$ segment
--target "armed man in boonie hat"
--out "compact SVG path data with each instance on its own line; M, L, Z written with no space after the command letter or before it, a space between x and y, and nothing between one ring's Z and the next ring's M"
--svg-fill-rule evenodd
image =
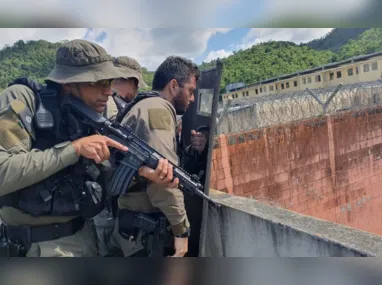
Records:
M99 45L85 40L74 40L67 43L64 43L58 50L56 54L56 63L54 68L45 80L47 80L55 82L59 84L97 82L104 80L109 80L121 77L123 75L119 70L114 67L111 56Z
M143 78L141 65L134 58L127 56L122 56L118 57L113 57L113 65L123 74L123 77L115 79L113 83L113 88L114 92L111 98L108 100L106 109L104 113L105 117L112 120L120 120L124 109L127 105L130 102L137 96L139 88L147 88L149 87L145 82ZM115 225L115 219L113 219L113 208L116 209L116 197L111 201L109 201L109 207L107 207L98 215L94 218L98 239L98 243L100 255L105 256L116 256L120 255L120 248L111 242L112 235Z
M114 58L113 57L113 62L115 67L122 73L124 74L124 75L123 79L127 80L131 80L135 79L138 87L141 88L147 88L149 87L145 82L143 78L142 72L142 68L138 61L131 57L127 56L122 56Z
M130 102L137 96L139 87L145 89L149 87L144 80L142 74L142 70L141 66L138 61L131 57L127 56L122 56L118 57L114 57L113 60L114 65L124 76L115 80L114 79L113 88L115 92L113 95L114 100L108 102L108 110L106 116L110 118L116 118L117 114L123 110L126 106L126 104Z
M74 116L68 121L68 114L60 109L60 101L69 94L80 98L90 107L100 113L104 111L108 99L112 94L112 80L124 76L113 65L112 58L100 45L83 40L73 40L61 45L57 51L55 67L46 80L47 86L43 86L32 80L21 78L17 79L0 93L0 217L3 223L0 233L5 234L1 252L7 256L55 257L62 256L93 256L97 254L95 237L85 219L93 217L103 209L103 202L93 202L88 186L100 195L102 187L100 163L108 160L110 156L109 147L114 147L122 151L129 151L124 146L113 140L77 126ZM162 169L158 165L159 171L147 168L141 168L139 174L159 184ZM53 114L54 123L52 129L42 129L39 120L44 114L44 107ZM80 138L73 141L70 130L74 128L81 133ZM55 91L56 96L50 96L46 90ZM87 158L92 163L86 166L83 158ZM37 89L40 95L37 100Z

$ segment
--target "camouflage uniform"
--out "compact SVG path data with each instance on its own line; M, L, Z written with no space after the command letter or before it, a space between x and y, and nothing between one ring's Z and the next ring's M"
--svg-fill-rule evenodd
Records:
M122 124L131 126L137 135L160 153L176 165L180 164L177 156L176 129L176 112L172 104L166 100L160 97L154 97L139 101L122 120ZM141 184L132 184L126 195L118 198L118 207L121 209L127 209L131 211L145 213L163 213L169 222L169 227L172 231L174 235L182 235L190 226L186 212L185 207L183 194L181 190L169 188L163 185L148 183L146 188L144 182ZM141 241L143 232L140 230L136 241L129 241L122 237L119 232L117 218L117 222L112 239L112 243L120 247L123 251L125 256L131 255L143 249Z
M100 255L105 256L112 256L119 253L120 243L111 242L113 231L118 228L113 217L110 203L101 213L94 218L94 223L97 236ZM145 82L142 76L142 69L140 64L133 58L126 56L122 56L113 59L114 66L123 74L123 78L127 79L130 78L136 78L138 81L138 88L145 88L150 87ZM111 96L107 103L106 109L103 115L110 120L116 119L118 112L118 108L114 100ZM105 170L103 176L108 175L108 180L111 176L112 172L110 168L107 175ZM108 166L106 162L104 166ZM118 94L114 94L115 97Z
M15 192L22 193L25 187L32 186L55 174L59 171L77 163L80 159L70 141L63 142L43 151L32 148L36 135L32 122L36 111L36 103L35 96L31 89L23 85L13 85L0 93L0 179L1 183L0 194L1 198L6 194ZM47 79L60 84L80 82L92 82L120 77L121 75L112 64L112 59L103 48L95 44L82 40L76 40L64 44L57 50L55 67ZM27 257L92 256L97 255L94 236L86 223L78 231L68 236L33 243L26 254ZM21 226L34 228L38 225L48 226L55 224L57 228L64 223L72 220L78 216L56 216L42 215L36 217L15 208L16 207L3 206L0 210L1 219L6 226Z

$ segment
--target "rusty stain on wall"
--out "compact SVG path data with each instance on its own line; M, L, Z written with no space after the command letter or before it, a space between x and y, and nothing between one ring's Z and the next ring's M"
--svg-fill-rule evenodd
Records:
M382 215L380 211L382 204L382 108L360 112L343 112L322 118L309 120L295 124L283 125L231 135L220 135L216 140L213 156L211 183L212 188L232 194L265 201L295 211L382 235Z

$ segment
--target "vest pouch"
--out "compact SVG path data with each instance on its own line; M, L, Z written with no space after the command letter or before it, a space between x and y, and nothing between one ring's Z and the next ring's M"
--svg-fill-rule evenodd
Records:
M85 218L91 218L99 214L103 210L105 205L104 192L100 184L96 182L92 181L87 181L84 183L83 190L81 193L82 197L81 196L80 208L81 216Z
M54 183L48 179L43 183L36 184L21 191L19 197L18 208L22 211L36 217L41 216L74 216L79 214L79 203L81 195L81 190L66 177L61 177L61 179L56 180Z
M59 188L57 187L53 193L54 197L52 204L52 210L50 214L52 216L74 216L79 215L81 195L81 191L80 187L68 182L62 181Z
M35 217L43 215L48 215L51 213L52 205L52 199L51 190L47 190L50 188L45 188L44 185L36 185L33 187L29 187L25 189L19 193L19 197L17 205L20 210Z

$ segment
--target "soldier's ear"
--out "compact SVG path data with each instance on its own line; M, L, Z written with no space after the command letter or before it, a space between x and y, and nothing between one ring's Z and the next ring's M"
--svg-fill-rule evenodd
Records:
M177 86L178 88L178 83L176 79L172 79L170 82L170 88L171 92L175 93L176 91Z

